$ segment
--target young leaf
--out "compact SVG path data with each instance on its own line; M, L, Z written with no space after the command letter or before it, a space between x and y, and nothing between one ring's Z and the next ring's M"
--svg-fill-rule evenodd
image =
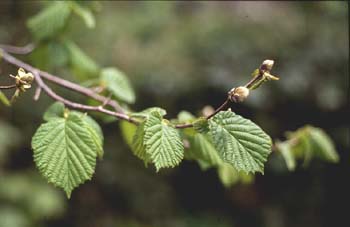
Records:
M69 199L72 191L72 190L80 184L91 178L94 172L98 150L95 140L92 134L87 130L86 125L82 117L71 112L67 118L53 118L48 122L41 125L32 139L32 145L34 153L34 160L39 170L49 182L64 189Z
M127 121L120 121L119 125L120 125L121 132L124 140L131 149L132 146L133 138L137 129L137 126Z
M150 158L150 154L148 152L147 154L145 143L144 144L145 131L144 127L145 123L143 121L137 128L132 140L132 150L135 155L142 160L147 164L149 162Z
M321 129L309 125L304 127L300 128L294 132L288 132L287 135L288 140L284 142L280 143L276 143L276 148L281 152L285 159L288 165L294 165L290 159L303 159L303 166L306 167L310 163L312 159L318 158L330 162L339 162L339 157L336 151L333 143L329 136ZM283 145L287 143L288 147ZM287 152L287 149L291 151ZM288 168L293 171L293 169Z
M65 44L67 48L70 55L70 62L73 73L81 80L85 80L90 79L97 76L99 72L99 66L87 55L73 42L69 41L66 41Z
M96 23L95 20L95 18L91 11L91 10L86 7L82 6L78 3L74 2L72 2L72 8L74 13L75 13L83 19L85 23L88 28L94 28Z
M47 8L43 9L40 13L34 16L28 20L27 25L34 37L36 39L39 41L50 38L54 36L64 28L71 12L70 2L61 1L57 1L50 4Z
M209 127L208 120L206 118L202 117L200 117L200 118L193 122L194 129L198 132L201 133L205 133L209 132Z
M6 96L0 91L0 100L4 105L9 106L10 106L10 102Z
M289 171L294 171L296 166L296 162L291 145L287 142L276 142L275 144L276 148L280 151L286 163L287 167Z
M134 103L135 101L135 94L129 81L125 74L115 68L106 68L102 70L101 75L101 81L107 89L108 90L118 99L124 102L129 103Z
M104 138L102 130L97 122L92 118L86 114L76 111L72 111L66 110L77 115L81 117L85 124L86 128L91 134L93 137L97 147L98 147L98 157L102 159L104 153L103 148L103 144ZM45 121L49 121L54 119L57 118L63 118L64 116L65 108L63 103L59 102L56 102L50 106L46 111L44 114L43 118Z
M239 181L239 175L236 169L231 165L227 163L224 163L218 167L217 171L219 178L224 186L227 188L233 185Z
M167 114L166 110L163 109L159 107L151 107L149 108L148 108L140 112L131 113L130 115L131 117L140 118L148 118L152 112L156 111L157 112L162 116L165 116Z
M239 172L231 165L227 163L222 163L218 168L217 173L218 171L218 175L223 185L227 188L228 188L239 182L246 183L250 183L254 180L254 176L250 174L247 174L243 172Z
M98 123L92 118L86 114L80 112L74 111L70 112L76 114L82 118L85 124L86 129L91 135L94 140L95 143L97 148L97 154L100 159L102 159L104 154L103 146L104 138L102 130Z
M151 113L149 117L146 121L144 127L144 133L145 131L144 139L144 143L146 147L146 151L150 156L151 161L153 162L157 170L168 167L174 167L180 163L184 156L184 148L181 139L177 130L162 119L162 117L157 111Z
M43 118L45 121L49 121L55 118L62 118L64 114L65 107L63 103L59 102L56 102L50 106L49 107L45 112L43 116Z
M335 163L339 161L339 157L338 154L335 149L334 145L332 141L329 137L322 129L309 126L308 127L309 131L308 129L310 140L311 146L313 147L315 155L316 156L323 160Z
M300 143L303 149L303 167L307 167L310 163L313 158L314 154L314 150L309 137L310 136L305 133L301 133L299 139Z
M233 165L238 171L242 170L247 173L252 172L259 172L263 173L264 168L264 164L267 160L267 158L271 151L271 139L264 131L252 122L230 111L222 111L209 120L209 124L210 134L213 140L214 145L223 160Z
M183 111L179 112L179 113L177 117L178 121L182 123L188 123L192 122L195 118L195 116L193 116L190 112L186 111Z
M214 167L219 165L223 162L214 146L213 145L208 137L204 135L197 133L197 135L196 133L191 141L191 149L188 151L189 155L188 153L189 158L197 160L201 160L200 161L199 163L201 167L208 167L204 169L206 169L210 167ZM202 165L205 163L207 165Z

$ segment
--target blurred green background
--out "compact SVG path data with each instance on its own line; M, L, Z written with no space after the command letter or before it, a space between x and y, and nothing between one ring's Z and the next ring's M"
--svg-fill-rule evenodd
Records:
M247 227L260 226L273 227L346 226L348 209L342 209L350 189L347 183L349 176L349 111L348 106L349 90L349 18L347 2L218 2L181 1L157 2L149 1L121 2L102 2L96 5L96 29L87 29L81 20L73 17L66 34L101 66L114 66L127 73L137 93L137 102L131 107L137 111L152 106L160 106L168 111L168 118L175 117L179 111L186 110L198 114L205 105L218 106L225 99L227 90L249 81L251 72L265 59L275 59L273 74L281 77L280 81L268 83L252 93L245 103L231 105L233 111L256 122L274 139L282 139L285 131L294 130L308 123L324 129L334 141L340 156L339 164L329 164L315 161L306 169L300 167L293 173L288 172L280 156L271 154L264 176L258 175L253 185L236 185L227 190L222 186L214 170L202 172L196 163L185 161L177 168L156 173L153 168L145 168L141 161L134 157L121 137L118 122L102 123L105 137L105 156L103 161L98 161L96 172L92 180L84 184L74 191L70 200L66 199L63 192L46 183L34 166L30 144L31 137L42 121L42 112L53 102L43 94L38 103L32 100L34 89L19 99L11 109L0 105L0 227L76 226L93 227L121 226L125 227L152 226L183 227L228 226ZM10 1L0 1L0 44L23 45L33 41L25 24L27 19L42 8L42 1ZM74 81L74 77L65 68L59 67L59 53L50 51L51 64L43 64L45 69ZM1 83L8 83L7 74L17 70L2 62L0 66ZM72 92L59 91L67 97L77 97Z

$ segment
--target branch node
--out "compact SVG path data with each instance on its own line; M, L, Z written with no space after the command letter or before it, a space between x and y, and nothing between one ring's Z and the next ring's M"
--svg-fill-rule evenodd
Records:
M37 86L34 97L32 98L36 101L38 101L40 97L42 89L40 86Z

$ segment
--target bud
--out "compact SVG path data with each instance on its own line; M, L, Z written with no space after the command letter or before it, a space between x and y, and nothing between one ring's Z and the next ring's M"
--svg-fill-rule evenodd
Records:
M270 71L272 68L274 64L274 61L272 60L264 60L260 67L261 71L262 70Z
M206 105L202 110L202 115L206 117L212 115L215 111L215 110L212 106Z
M10 76L14 78L15 78L17 87L21 92L25 92L27 89L31 88L31 85L34 79L34 78L33 74L29 72L27 74L23 68L19 68L17 75L15 77L11 75Z
M239 102L243 102L249 95L249 89L245 87L241 86L240 87L234 88L229 92L229 97L231 101Z
M20 68L18 71L18 75L20 80L25 82L27 83L31 83L34 79L34 78L33 74L29 72L27 73L25 72L23 68Z

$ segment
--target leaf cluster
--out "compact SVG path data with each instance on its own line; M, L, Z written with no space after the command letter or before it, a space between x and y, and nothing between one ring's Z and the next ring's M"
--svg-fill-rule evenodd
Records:
M211 119L207 120L203 118L196 118L190 113L183 111L179 113L178 118L169 121L162 118L165 113L164 109L152 108L137 114L133 114L133 116L142 116L144 121L137 127L129 123L123 123L121 128L125 139L136 156L145 162L145 164L151 163L155 165L157 172L160 168L177 166L183 158L190 160L197 161L202 169L217 168L218 174L224 185L229 186L239 181L248 182L252 179L252 174L259 172L263 173L264 165L271 150L271 140L269 136L254 123L230 111L223 111L219 113ZM201 122L195 124L196 128L188 128L178 132L174 127L175 122L187 123L194 122Z
M298 160L302 161L302 164L305 168L314 159L322 160L328 162L335 163L339 161L339 157L334 145L332 141L328 135L321 129L310 125L307 125L293 132L287 132L286 134L287 140L283 141L284 142L278 141L275 144L276 148L282 155L285 160L287 167L290 171L294 171L296 167Z

